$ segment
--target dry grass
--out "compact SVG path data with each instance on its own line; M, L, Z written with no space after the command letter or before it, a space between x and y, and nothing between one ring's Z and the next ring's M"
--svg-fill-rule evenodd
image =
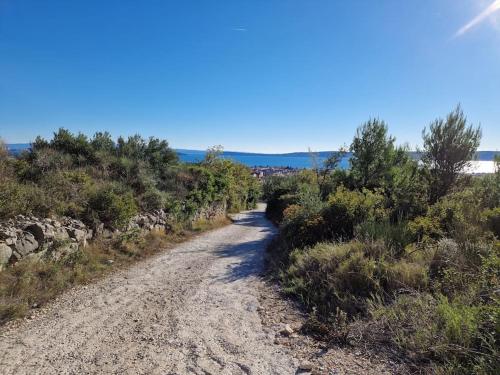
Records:
M222 216L215 218L212 220L208 220L204 219L198 220L192 223L191 228L192 231L197 232L201 232L213 229L227 225L231 223L231 221L228 217Z
M40 307L64 291L75 285L88 283L116 269L126 267L139 260L147 257L173 246L177 243L185 241L199 233L229 224L231 220L224 218L212 221L195 222L191 229L168 233L157 231L150 232L144 235L139 232L125 233L112 240L95 240L85 248L59 261L48 261L44 262L27 259L19 262L15 265L0 272L0 325L12 320L26 316L32 308Z

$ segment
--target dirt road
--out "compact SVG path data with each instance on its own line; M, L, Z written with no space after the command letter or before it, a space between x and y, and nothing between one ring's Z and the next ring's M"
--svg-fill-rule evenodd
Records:
M43 312L13 328L4 329L0 338L0 374L74 374L97 373L133 374L295 374L298 364L288 349L272 342L275 336L263 327L259 315L259 290L263 286L258 274L262 271L265 246L274 229L264 217L262 209L236 215L234 224L202 235L194 239L89 286L77 288L63 295Z

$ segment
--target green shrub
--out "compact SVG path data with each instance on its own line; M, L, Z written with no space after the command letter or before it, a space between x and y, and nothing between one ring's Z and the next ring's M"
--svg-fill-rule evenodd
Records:
M331 239L341 239L348 240L354 237L354 230L357 225L365 221L382 220L386 218L387 213L384 207L384 198L380 193L370 191L365 189L361 192L357 191L350 191L342 186L337 189L335 193L330 195L328 199L328 206L322 211L322 215L328 227L328 232L331 233Z
M394 163L395 149L394 143L396 139L389 135L387 125L384 121L377 119L370 119L358 128L351 144L350 148L352 155L350 162L351 166L351 172L358 188L365 187L371 189L385 186L386 180L389 174L389 170Z
M473 154L479 139L479 130L465 127L463 113L458 109L445 121L437 120L430 134L424 134L426 148L423 163L413 160L405 147L397 148L383 121L370 120L359 128L351 146L351 169L346 171L317 168L291 177L269 178L264 183L263 194L268 203L267 216L280 225L279 236L270 244L270 264L277 269L287 291L298 296L311 311L313 325L329 338L338 337L332 331L337 324L337 316L364 316L368 305L371 318L367 325L382 324L381 334L401 349L421 373L460 374L464 373L485 374L499 373L500 312L498 295L500 275L500 172L490 176L464 176L461 169ZM446 142L453 143L453 134L458 135L463 144L448 154ZM341 324L339 333L344 343L349 329ZM332 169L339 161L334 156Z
M34 214L43 217L47 216L51 211L53 206L53 202L50 196L47 196L46 192L36 185L32 183L23 184L12 180L9 180L0 182L0 218L8 218L19 214L26 215Z
M160 191L155 188L150 188L141 195L140 200L140 205L143 210L148 211L162 209L166 207L167 202L169 198L167 193Z
M95 190L89 197L89 210L86 217L91 220L97 219L106 225L113 228L118 228L124 225L131 217L137 213L137 205L131 191L124 191L119 187L112 185L104 185Z
M285 176L272 176L265 179L262 189L262 197L267 201L266 215L270 220L276 223L281 223L283 219L283 212L289 205L296 204L301 205L305 213L313 214L318 212L325 205L322 201L319 187L317 184L317 175L311 171L303 171L297 175Z
M277 200L273 199L268 203L267 215L272 219L283 221L284 212L291 213L287 208L297 205L293 219L289 215L281 227L279 240L282 244L274 252L282 252L280 259L285 262L289 252L296 248L303 248L324 241L349 240L353 238L355 226L366 220L385 220L386 211L383 207L384 197L378 193L365 190L361 192L348 190L342 186L330 196L327 206L321 210L321 205L312 205L306 208L300 205L300 199L298 195L291 196L287 195L281 196Z
M365 257L363 253L362 244L358 243L339 244L321 243L306 251L296 250L291 253L291 263L284 276L286 290L299 296L304 303L310 308L315 308L320 315L327 317L335 311L337 307L351 315L354 315L364 310L365 299L369 297L377 288L376 282L373 276L376 270L376 262Z
M408 223L408 229L414 241L421 242L431 242L440 238L444 235L443 231L439 222L436 218L432 217L423 216L419 216L414 219Z
M279 191L275 193L275 195L268 200L266 208L266 215L269 219L275 223L282 223L284 216L284 211L290 206L298 203L298 198L296 195L284 194L280 194L283 192Z
M500 207L496 207L494 208L485 210L482 214L487 228L498 238L500 239Z
M432 373L453 374L469 373L474 374L497 374L499 364L495 344L495 334L491 335L491 318L498 319L499 315L499 307L493 308L483 305L469 305L459 302L452 302L443 296L436 298L429 294L423 293L414 295L401 295L390 305L377 301L372 302L369 309L372 319L382 325L382 330L388 335L388 339L396 346L412 358L418 368L431 360Z
M385 299L392 299L395 293L401 291L409 291L426 290L429 282L426 265L404 260L395 260L387 257L389 252L381 242L366 243L355 241L343 244L327 243L320 243L309 249L302 250L296 249L290 253L290 263L283 277L288 292L298 295L310 309L315 308L320 315L327 318L339 308L351 317L355 315L365 313L368 303L373 296L379 295Z
M471 346L475 337L478 333L479 324L480 316L479 318L480 306L468 306L458 303L450 303L446 297L441 297L437 307L438 324L443 331L443 335L450 344L459 346L463 348L467 348Z
M437 202L429 208L427 216L433 220L438 222L443 231L446 236L451 237L460 242L475 241L481 240L484 236L481 212L481 197L477 196L473 189L468 188L463 190L454 192L443 197Z
M386 262L381 264L381 272L379 276L381 280L381 284L386 297L392 298L394 293L399 292L408 292L423 291L427 290L429 283L428 268L424 265L419 263L406 260L399 260L397 261Z
M386 188L389 201L389 209L391 222L396 222L402 220L410 220L421 215L425 215L428 205L427 200L428 192L428 188L425 171L419 168L417 162L412 160L408 160L400 166L391 169L391 178L389 186Z
M392 256L399 256L403 254L406 247L412 243L414 238L414 235L406 222L400 222L392 223L386 220L380 221L366 221L358 225L355 229L355 236L360 240L365 241L369 241L382 240Z
M90 176L83 170L77 169L70 171L53 171L45 173L39 180L38 185L46 194L50 196L53 203L51 208L52 212L58 215L63 215L78 218L82 217L87 208L88 196L89 192L92 188L94 182Z
M324 219L322 213L310 214L304 213L287 222L282 225L280 233L280 239L283 243L285 251L290 251L295 248L303 248L331 238L328 226Z

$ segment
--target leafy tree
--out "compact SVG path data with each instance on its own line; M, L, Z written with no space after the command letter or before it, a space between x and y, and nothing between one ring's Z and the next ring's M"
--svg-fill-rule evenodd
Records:
M107 132L96 132L93 137L90 143L94 149L94 150L109 153L114 153L116 150L116 145L112 138L110 133L106 131Z
M458 107L453 111L444 119L439 118L430 124L429 131L425 128L422 134L424 143L424 150L422 160L426 167L429 169L431 178L431 189L430 196L431 202L435 202L441 197L448 193L450 189L455 183L461 172L469 165L470 161L474 156L481 140L481 130L479 126L476 128L469 124L460 106L456 106Z
M357 187L360 188L365 187L371 189L384 186L393 158L395 149L394 144L395 139L388 135L388 129L385 122L377 119L371 119L358 128L350 148L352 152L351 163L351 172Z
M207 149L204 160L203 159L203 164L210 165L212 165L219 161L220 161L221 157L223 154L223 146L219 145L216 145Z
M36 140L31 144L31 149L32 151L36 151L50 147L50 143L46 140L40 136L38 136L34 139Z
M159 138L150 137L147 145L145 149L145 156L153 169L159 171L169 166L178 162L178 157L175 151L170 148L167 141L158 139Z
M411 219L417 216L425 213L427 207L428 189L428 185L424 175L425 171L421 169L416 161L408 157L406 161L391 169L391 180L386 193L389 199L389 205L391 208L391 220L394 222L404 219Z
M60 128L54 135L53 139L50 143L50 147L58 151L71 155L75 163L80 166L87 163L94 163L96 160L94 152L88 139L84 134L80 133L76 136L66 129Z
M145 141L140 135L136 134L136 135L128 137L127 141L123 137L119 137L117 142L118 150L118 155L122 157L126 157L134 159L143 159L145 154L145 150L147 146Z

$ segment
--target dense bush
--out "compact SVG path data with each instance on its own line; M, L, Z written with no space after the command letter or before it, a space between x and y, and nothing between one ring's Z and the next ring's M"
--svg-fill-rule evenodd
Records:
M397 261L384 257L384 244L375 242L366 243L356 241L341 244L329 243L321 243L305 251L298 249L293 251L290 256L290 265L286 271L284 279L286 283L287 290L298 294L309 307L314 307L322 315L327 317L339 308L351 316L366 311L368 298L373 295L382 295L387 298L391 298L393 293L401 289L423 290L427 284L426 270L422 265L415 262Z
M43 217L64 215L80 219L90 226L104 226L111 230L120 229L122 234L108 240L99 237L88 246L67 257L39 262L29 257L0 272L0 323L23 316L30 311L31 306L43 304L73 285L87 282L111 269L113 264L124 265L188 237L192 233L217 227L230 222L225 216L199 219L198 214L215 207L236 211L255 207L260 195L260 183L251 174L248 168L210 153L205 161L195 164L182 164L166 141L153 138L146 140L137 135L114 142L109 133L97 133L90 139L82 134L75 135L61 128L50 141L38 137L29 149L18 157L10 156L0 138L0 220L5 220L19 214ZM148 211L160 209L166 210L169 232L152 231L144 235L135 230L125 231L130 218L141 210Z
M469 124L459 105L453 112L449 113L446 119L437 119L430 125L428 134L425 128L423 132L424 150L422 159L430 171L431 181L431 201L434 202L441 197L447 194L460 176L460 174L473 158L480 143L481 135L481 131L480 127L475 128Z
M495 329L492 323L492 315L496 313L488 305L469 305L459 302L451 302L445 297L436 298L429 294L424 293L416 295L401 295L390 305L374 303L370 310L370 314L376 322L382 325L382 329L393 334L389 338L411 358L415 361L422 363L430 363L430 373L451 374L495 374L499 371L498 354L496 347Z
M500 370L500 301L497 294L500 289L500 172L487 176L464 176L462 171L474 154L479 143L480 131L468 125L459 107L444 120L437 120L424 135L424 157L421 163L413 160L404 148L397 148L383 121L371 120L359 128L351 146L351 169L342 171L325 168L291 177L273 178L264 183L264 196L268 203L267 216L280 225L280 232L269 248L271 265L275 268L287 291L299 297L316 319L331 327L330 337L338 336L335 330L340 330L345 339L345 325L339 327L339 315L352 320L363 319L372 341L374 326L381 329L375 333L379 342L393 345L422 373L463 374L497 374Z
M132 193L132 192L120 186L112 185L105 185L99 187L90 194L88 204L87 221L94 222L101 222L110 227L122 227L131 217L137 213L137 205Z
M483 213L483 219L486 224L487 228L498 238L500 238L500 207L496 207L494 208L486 209Z
M124 226L130 217L140 210L166 209L177 224L190 226L190 222L198 212L215 205L225 206L230 212L254 207L260 196L260 184L251 174L247 167L221 158L219 154L210 153L205 161L191 165L179 163L178 157L166 141L151 137L147 140L137 135L126 138L119 137L116 143L107 132L98 132L90 139L82 134L75 135L65 129L59 129L49 141L38 136L29 149L16 158L9 156L4 145L0 143L0 220L19 214L31 214L39 216L65 215L80 219L92 225L101 222L112 229Z
M23 184L13 180L4 180L0 182L0 217L6 218L21 214L25 215L34 214L47 215L52 209L51 198L46 196L46 193L36 185L32 183Z

